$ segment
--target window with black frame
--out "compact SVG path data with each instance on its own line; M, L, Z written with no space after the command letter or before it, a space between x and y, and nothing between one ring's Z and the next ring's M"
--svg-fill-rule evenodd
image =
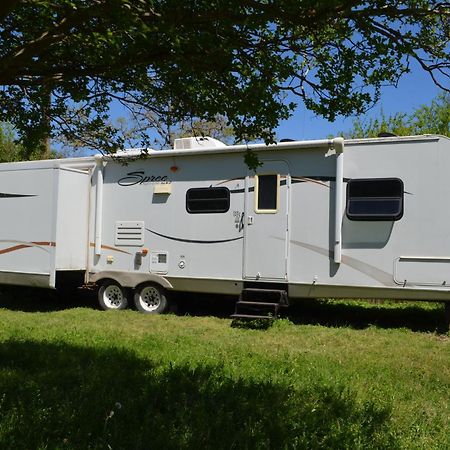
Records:
M191 214L212 213L224 213L228 211L230 207L230 193L228 188L224 187L210 187L206 188L192 188L187 191L186 196L186 211Z
M402 180L395 178L380 178L376 179L353 179L348 182L347 187L347 195L346 214L349 220L360 221L397 221L402 218L404 210L404 186Z

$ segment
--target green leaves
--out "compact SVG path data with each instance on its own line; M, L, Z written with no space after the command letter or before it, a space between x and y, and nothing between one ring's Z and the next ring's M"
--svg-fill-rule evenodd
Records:
M279 0L275 2L244 0L209 1L147 0L42 0L38 1L8 2L8 8L0 8L0 117L13 123L26 148L32 149L50 132L55 137L69 137L83 139L96 150L110 152L124 144L118 128L101 125L108 119L109 108L115 101L131 109L141 108L173 122L196 118L204 121L221 114L233 128L239 140L249 136L273 142L273 131L280 121L289 117L295 106L287 93L293 94L295 101L332 120L337 116L363 112L377 100L382 84L395 84L414 58L442 87L449 87L449 12L445 5L435 1L415 0L396 2L396 6L375 0L350 2L339 0ZM144 119L139 127L147 133L152 124ZM82 121L73 116L74 107L81 111ZM101 129L98 140L92 133L97 128Z
M400 112L388 117L381 113L380 118L372 119L365 123L362 120L358 119L353 122L353 128L349 131L339 133L348 138L354 138L377 137L380 132L390 132L400 136L405 135L436 134L450 137L450 94L443 92L432 101L430 105L423 105L410 114Z

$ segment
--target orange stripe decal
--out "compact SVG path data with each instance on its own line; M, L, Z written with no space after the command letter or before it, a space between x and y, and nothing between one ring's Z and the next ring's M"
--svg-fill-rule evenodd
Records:
M57 247L55 242L31 242L28 244L21 244L10 247L3 249L0 250L0 254L4 254L8 253L27 248L43 246Z
M33 242L31 243L37 245L41 246L45 246L56 247L56 243L54 242Z
M56 247L56 243L47 241L33 241L33 242L21 244L2 249L0 249L0 255L13 252L19 250L34 247ZM106 250L110 250L130 255L133 253L113 247L112 246L102 245L101 248ZM95 247L95 243L90 243L90 247Z
M0 254L3 254L11 252L22 249L32 247L29 245L20 244L22 245L18 245L4 249L0 250Z

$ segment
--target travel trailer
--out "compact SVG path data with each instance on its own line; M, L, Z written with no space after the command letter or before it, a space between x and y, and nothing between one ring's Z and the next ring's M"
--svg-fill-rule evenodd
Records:
M162 313L168 308L171 291L182 291L241 295L241 303L256 304L274 294L280 306L297 298L377 298L423 300L450 302L450 209L446 206L450 195L450 141L447 137L429 135L352 140L334 139L228 146L210 137L176 139L175 149L162 151L124 151L114 157L102 156L42 161L7 163L0 165L0 198L2 209L0 260L0 283L54 288L69 282L99 284L99 304L105 309L123 309L133 301L141 312ZM247 167L243 159L248 150L256 154L261 165L254 171Z

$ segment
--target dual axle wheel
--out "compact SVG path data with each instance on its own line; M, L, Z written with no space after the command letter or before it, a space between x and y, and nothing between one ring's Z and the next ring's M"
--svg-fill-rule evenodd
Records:
M99 289L98 296L100 307L105 310L117 310L126 309L131 301L131 297L133 294L135 307L141 312L149 314L160 314L166 312L168 308L168 301L164 289L156 284L146 283L139 286L133 290L123 287L113 280L105 280Z

